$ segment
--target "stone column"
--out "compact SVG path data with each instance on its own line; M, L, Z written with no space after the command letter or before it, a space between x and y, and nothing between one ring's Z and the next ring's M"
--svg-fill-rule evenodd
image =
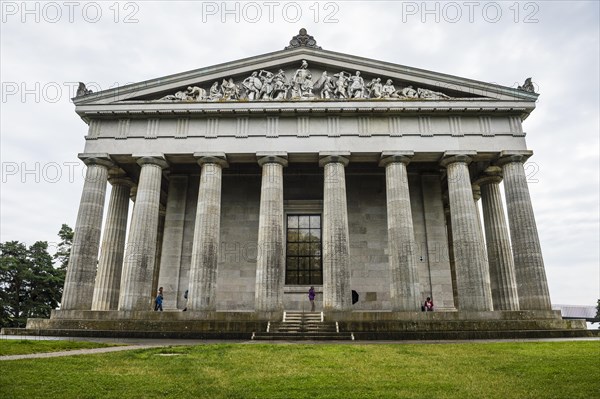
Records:
M112 188L102 241L101 251L96 278L91 310L116 310L118 306L119 295L124 253L131 186L133 188L133 181L122 174L109 178Z
M502 151L498 164L503 168L505 194L512 246L513 251L520 310L551 310L551 304L540 244L532 205L523 164L532 153L531 151Z
M450 268L452 287L452 295L455 308L458 307L459 300L458 299L458 294L456 272L456 267L454 253L454 247L452 233L452 225L450 208L449 203L449 198L447 192L444 195L444 214L446 222L448 249L448 257Z
M157 293L159 286L159 276L161 267L162 251L164 234L166 215L166 207L160 203L159 210L159 214L157 232L157 238L155 262L153 277L152 291ZM178 294L176 290L169 292L165 292L165 296L173 297L176 298ZM164 308L164 300L163 302L163 310Z
M138 158L137 163L141 166L141 170L132 217L125 255L122 274L118 309L124 311L152 311L152 305L155 294L152 289L153 277L156 257L157 232L159 213L162 174L162 170L168 166L163 156L156 155L148 156L133 156Z
M472 189L474 204L476 213L476 217L478 226L478 238L481 243L481 250L483 255L484 261L484 272L483 270L484 283L486 287L489 287L489 293L491 297L490 269L489 265L488 256L484 231L482 220L481 213L479 209L478 202L481 198L481 188L477 183L472 183L471 187ZM493 296L492 299L492 306L493 304Z
M178 301L183 300L183 294L188 287L179 287L180 274L186 210L188 186L188 175L176 175L170 174L169 181L164 230L164 235L161 256L161 265L159 273L158 286L163 286L165 293L171 293L165 296L163 303L163 309L177 309Z
M506 220L499 185L502 179L500 167L489 167L485 172L484 176L479 178L476 182L481 188L481 195L490 275L492 295L494 310L519 310L517 290L514 267L514 263Z
M220 235L221 192L222 180L222 168L228 166L225 153L195 153L194 155L201 166L201 173L193 241L191 266L189 282L188 311L216 311L216 291L217 269Z
M283 212L283 169L287 164L287 153L257 153L258 162L262 169L262 174L257 258L256 286L255 293L255 311L260 312L275 312L283 310L283 291L285 280L285 232Z
M481 219L481 214L477 203L481 198L481 188L478 184L474 183L471 186L472 190L474 203L475 205L475 209L477 217L478 228L482 239L482 242L484 242L483 235L483 227Z
M345 177L344 167L348 165L350 152L344 153L320 153L319 165L324 168L323 236L323 310L328 311L351 311L351 296L349 262L349 235Z
M114 165L107 154L80 154L79 156L87 166L86 174L76 223L74 232L73 243L69 260L61 303L61 310L91 310L96 273L107 181L109 167Z
M486 277L487 272L484 251L484 245L481 239L469 173L468 166L471 160L471 156L476 155L476 151L465 151L459 152L449 151L444 154L441 165L447 168L447 174L451 221L458 295L458 310L477 311L489 311L493 309L489 281Z
M385 166L386 176L388 235L390 277L390 298L393 311L418 311L422 302L415 252L416 244L415 240L408 182L407 166L414 153L410 151L397 151L393 152L383 152L379 166Z

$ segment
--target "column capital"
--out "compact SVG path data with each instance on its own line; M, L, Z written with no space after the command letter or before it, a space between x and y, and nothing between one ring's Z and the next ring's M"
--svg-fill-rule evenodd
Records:
M266 163L276 163L281 165L285 167L288 165L288 157L287 152L257 152L256 155L258 164L262 167Z
M497 166L490 166L484 170L483 174L476 179L473 183L480 186L490 184L499 184L502 180L502 171L501 167Z
M524 163L527 159L533 155L533 151L529 150L507 150L501 152L499 157L495 164L495 165L502 166L508 163L517 162Z
M384 167L391 163L395 163L399 162L408 165L414 155L414 151L382 151L379 166Z
M135 183L131 188L130 193L130 199L134 202L135 202L137 195L138 187Z
M162 154L133 154L132 156L136 159L136 163L141 166L148 164L156 165L164 169L168 167L168 163L167 162Z
M131 189L136 186L136 185L132 179L128 177L124 176L115 176L113 177L109 177L108 180L109 182L112 186L121 185L129 187Z
M108 168L115 166L115 164L107 153L79 153L78 157L84 164L88 166L93 165L97 165L104 166Z
M472 157L476 156L478 152L469 150L459 151L453 150L451 151L446 151L443 155L440 161L440 165L443 167L447 167L448 165L456 162L460 162L468 164L472 161Z
M345 166L347 166L349 162L349 156L352 154L348 151L341 151L337 152L333 151L326 151L324 152L319 152L319 166L322 167L327 164L333 162L337 163L341 163Z
M216 164L224 168L228 167L229 165L227 161L226 154L222 152L197 152L192 155L196 158L198 164L201 166L205 164L210 163Z

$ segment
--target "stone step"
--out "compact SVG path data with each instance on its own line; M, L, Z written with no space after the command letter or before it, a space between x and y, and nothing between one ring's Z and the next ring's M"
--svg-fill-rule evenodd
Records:
M298 340L353 340L353 337L351 333L255 333L252 338L254 340L289 340L293 341Z

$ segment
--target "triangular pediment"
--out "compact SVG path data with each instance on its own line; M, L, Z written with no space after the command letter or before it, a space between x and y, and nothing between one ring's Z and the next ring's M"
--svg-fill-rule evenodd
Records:
M270 103L277 102L311 101L322 102L374 101L391 102L429 101L444 102L489 100L534 103L538 95L531 92L386 62L309 47L297 47L262 55L198 69L95 93L91 93L76 97L74 101L77 106L146 103L171 104L220 104L258 102Z

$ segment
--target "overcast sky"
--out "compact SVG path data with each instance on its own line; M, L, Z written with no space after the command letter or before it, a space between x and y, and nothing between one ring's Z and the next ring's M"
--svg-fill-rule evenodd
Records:
M1 50L1 146L0 241L17 240L30 244L40 239L55 243L62 222L74 227L81 193L83 167L76 157L83 149L87 126L75 113L71 100L76 82L83 81L96 91L283 49L302 26L325 49L514 87L531 75L540 95L536 109L524 123L529 148L535 152L528 166L530 189L542 245L552 302L556 304L594 304L599 294L599 147L599 5L598 1L470 2L379 2L375 1L329 2L229 2L225 8L221 2L134 1L130 2L38 2L2 1Z

